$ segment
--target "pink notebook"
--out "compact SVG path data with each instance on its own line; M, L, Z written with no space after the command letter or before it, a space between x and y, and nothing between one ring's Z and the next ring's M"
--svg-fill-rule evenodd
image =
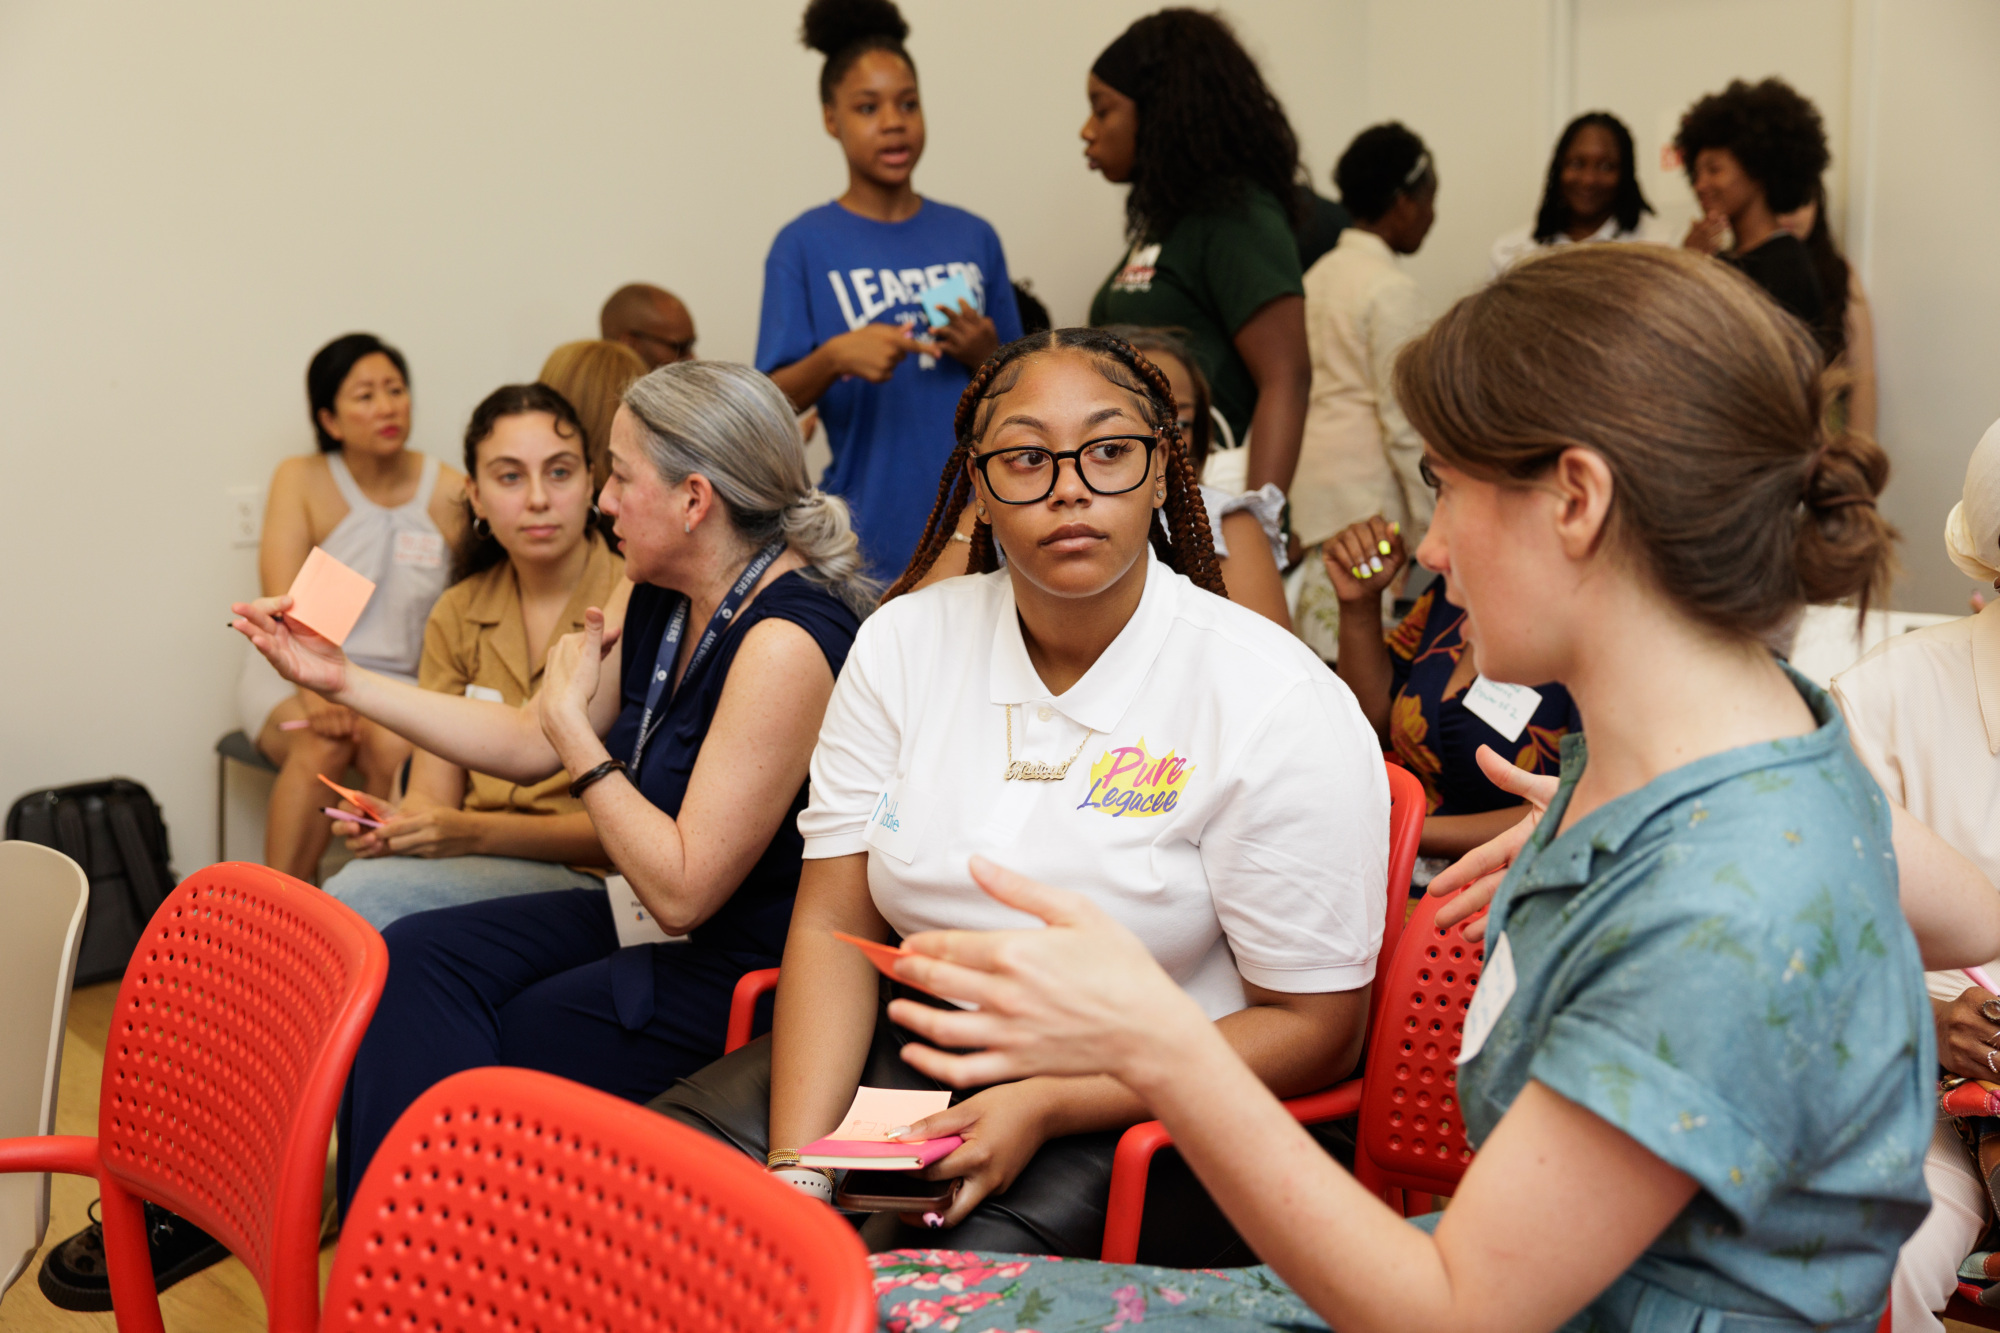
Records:
M914 1091L861 1087L841 1124L830 1134L800 1149L800 1164L831 1169L916 1170L951 1154L963 1141L955 1135L914 1142L894 1142L891 1133L947 1108L950 1097L948 1090Z

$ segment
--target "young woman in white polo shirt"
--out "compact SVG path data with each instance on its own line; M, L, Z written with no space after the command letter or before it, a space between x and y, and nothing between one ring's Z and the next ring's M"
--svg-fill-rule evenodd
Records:
M796 1164L797 1149L836 1126L859 1086L935 1087L896 1056L908 1035L880 1015L886 993L867 959L832 931L883 941L937 927L992 928L1025 920L982 894L966 871L970 855L1003 855L1075 882L1135 933L1275 1092L1294 1096L1344 1077L1358 1057L1383 921L1388 799L1379 746L1346 687L1289 633L1225 599L1167 381L1119 338L1073 328L1017 341L988 361L964 394L938 503L911 567L863 628L837 685L812 763L811 803L799 822L807 846L770 1042L747 1047L657 1099L655 1107L735 1142L804 1190L830 1198L830 1180ZM1116 1132L1146 1117L1141 1102L1107 1078L1028 1080L978 1090L955 1105L944 1128L966 1142L927 1174L958 1183L952 1201L921 1230L867 1234L878 1247L906 1243L1075 1255L1097 1253ZM904 596L954 537L953 520L970 501L981 518L971 534L971 573ZM1192 1193L1180 1234L1164 1241L1180 1262L1217 1262L1234 1237L1199 1225L1201 1195Z

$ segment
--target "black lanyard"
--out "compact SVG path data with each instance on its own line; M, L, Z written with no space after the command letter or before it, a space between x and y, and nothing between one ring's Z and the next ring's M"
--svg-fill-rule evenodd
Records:
M688 619L690 600L682 596L660 641L655 667L648 685L646 699L629 770L636 780L645 745L663 717L661 705L667 689ZM722 600L693 651L681 680L691 678L731 622L749 590L786 548L784 540L774 541L753 558Z

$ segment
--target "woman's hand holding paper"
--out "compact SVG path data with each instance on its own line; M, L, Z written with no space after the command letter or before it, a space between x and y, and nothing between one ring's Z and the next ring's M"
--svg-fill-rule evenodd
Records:
M1043 1098L1038 1084L1015 1082L992 1087L911 1125L901 1141L914 1142L957 1135L964 1140L960 1147L925 1170L924 1176L932 1180L962 1180L944 1214L942 1226L956 1226L987 1196L1005 1192L1049 1136ZM922 1225L920 1217L905 1217L914 1225Z
M961 299L955 309L949 306L942 307L946 322L933 328L932 335L940 349L966 366L975 370L1000 347L1000 341L994 321L980 312L968 301Z
M251 641L285 680L326 697L345 689L347 661L341 648L299 622L279 618L292 607L292 597L286 595L247 603L233 603L231 609L236 618L231 626Z
M897 977L942 996L980 1005L976 1012L944 1010L903 1000L891 1002L890 1018L941 1047L970 1052L956 1055L914 1043L903 1048L903 1058L915 1068L957 1087L1002 1083L1038 1075L1110 1074L1131 1086L1175 1061L1175 1052L1213 1027L1199 1006L1165 974L1138 939L1080 894L1040 884L974 856L969 864L974 881L997 901L1046 920L1048 929L992 932L944 931L919 933L904 942L913 955L896 963Z

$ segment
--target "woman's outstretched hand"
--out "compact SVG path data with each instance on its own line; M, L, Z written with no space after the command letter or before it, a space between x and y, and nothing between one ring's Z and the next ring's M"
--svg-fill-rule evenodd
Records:
M905 1045L901 1054L914 1068L957 1087L1002 1083L1037 1075L1109 1074L1127 1082L1173 1059L1177 1032L1209 1026L1205 1013L1162 971L1139 939L1084 897L1036 882L975 856L969 864L974 881L995 900L1046 921L1048 929L992 932L942 931L919 933L904 941L914 955L896 963L897 977L947 998L976 1003L978 1011L951 1011L900 1000L891 1003L890 1018L936 1045L964 1052L952 1054L918 1044Z
M1496 786L1528 803L1529 811L1516 825L1466 854L1430 882L1427 892L1434 897L1457 893L1453 900L1440 906L1435 922L1444 929L1486 909L1504 876L1546 810L1560 783L1557 777L1527 773L1483 744L1476 753L1481 769ZM1477 941L1485 935L1485 920L1471 921L1462 932L1468 940Z
M249 639L285 680L321 695L333 695L345 688L347 661L341 648L301 623L280 617L291 608L292 600L288 595L231 605L235 618L230 626Z

